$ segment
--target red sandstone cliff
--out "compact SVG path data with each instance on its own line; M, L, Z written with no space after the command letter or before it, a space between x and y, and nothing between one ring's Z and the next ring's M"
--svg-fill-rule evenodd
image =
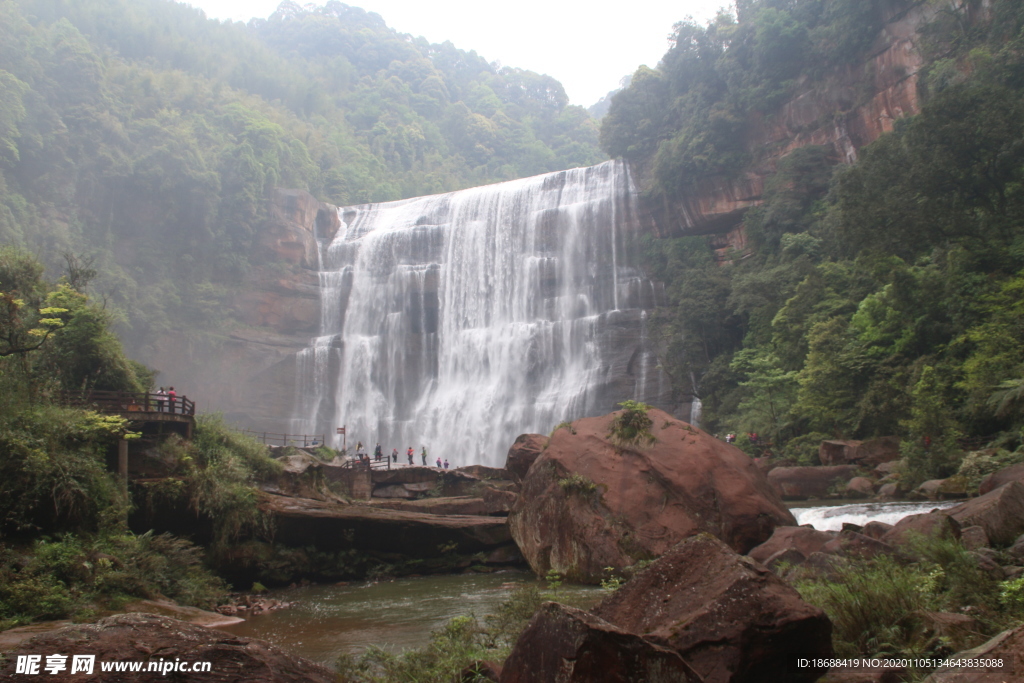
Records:
M719 234L722 247L743 247L743 235L731 234L740 229L744 211L759 204L765 178L775 171L776 162L794 149L809 145L830 145L839 159L852 164L857 158L857 150L892 129L896 120L919 112L917 88L919 71L924 63L918 48L918 30L940 11L940 4L923 0L891 0L886 11L886 23L864 62L837 70L821 80L803 82L795 96L770 115L751 117L747 132L747 146L756 161L738 178L709 177L699 180L694 189L677 200L646 207L659 234L663 236L687 234Z

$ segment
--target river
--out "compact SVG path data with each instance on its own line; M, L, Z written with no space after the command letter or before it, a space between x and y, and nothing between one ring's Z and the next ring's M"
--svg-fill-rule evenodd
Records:
M294 603L294 607L250 617L244 622L222 629L235 634L267 640L296 654L330 666L340 653L360 653L373 644L394 651L425 646L429 640L429 634L455 616L470 614L483 618L495 612L516 586L537 580L530 572L508 571L491 574L468 574L410 577L374 583L305 586L273 592L272 597ZM952 506L960 502L858 502L824 506L792 507L799 524L811 524L820 530L839 530L844 522L862 525L872 520L894 523L904 516ZM604 595L600 588L589 586L566 586L561 589L577 605L597 601Z
M313 585L272 592L272 597L295 603L293 607L250 617L245 622L221 628L234 634L267 640L293 653L331 666L340 653L360 653L373 644L394 651L425 646L429 639L429 634L456 616L471 614L481 619L494 612L519 584L537 581L531 572L507 571L487 574L436 575L404 578L374 583L353 583L346 585ZM565 586L559 589L574 604L595 603L604 594L600 588L591 586ZM537 582L543 589L547 583Z

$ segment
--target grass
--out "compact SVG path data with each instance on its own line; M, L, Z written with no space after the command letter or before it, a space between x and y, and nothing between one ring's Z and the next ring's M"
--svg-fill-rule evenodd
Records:
M543 591L535 582L519 585L498 608L496 612L482 621L471 615L457 617L431 635L431 641L426 647L395 654L373 646L360 656L344 654L336 662L336 669L342 679L351 683L450 683L454 681L479 681L488 680L473 671L474 664L483 661L504 661L534 614L543 602L553 600L572 604L561 590L561 577L551 572L547 578L549 587Z
M0 628L8 628L38 620L69 618L83 620L90 618L97 609L114 608L133 598L169 598L179 603L210 609L226 595L226 585L202 565L202 549L183 539L168 535L134 534L125 532L97 535L66 534L57 538L40 538L29 547L17 549L0 545Z
M975 557L956 540L919 537L911 540L908 552L916 561L901 561L885 555L865 560L850 560L838 565L829 576L807 575L795 581L795 586L806 601L823 609L833 623L833 642L837 656L908 656L941 657L953 654L957 647L929 630L926 612L949 612L973 617L976 631L970 635L968 646L974 646L1005 629L1018 625L1024 617L1024 582L1004 582L992 578L978 567Z

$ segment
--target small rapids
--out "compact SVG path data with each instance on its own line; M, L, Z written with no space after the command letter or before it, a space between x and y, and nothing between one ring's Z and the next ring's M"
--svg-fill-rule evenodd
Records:
M936 509L948 509L964 501L925 501L923 502L869 502L841 505L815 507L793 508L791 510L800 525L809 524L819 530L841 530L844 523L863 525L871 521L877 521L889 524L894 524L906 516L929 512Z

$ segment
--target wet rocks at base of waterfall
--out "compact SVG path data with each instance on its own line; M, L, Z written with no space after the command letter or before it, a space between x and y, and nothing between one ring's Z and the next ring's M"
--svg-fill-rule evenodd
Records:
M35 637L4 653L6 660L0 665L3 676L15 681L23 677L14 673L20 655L35 655L44 658L59 653L95 655L96 661L92 675L67 671L44 677L49 681L89 682L128 680L146 683L171 680L185 682L250 681L254 683L334 683L337 675L325 667L287 652L262 640L235 636L170 618L151 614L128 613L102 619L94 624L77 624ZM124 676L100 672L100 662L140 662L158 664L209 662L209 671L145 671Z
M854 465L869 469L885 463L891 462L900 458L900 439L896 436L886 436L865 441L853 440L828 440L822 441L819 447L819 460L823 466Z
M1024 482L1012 481L988 493L959 505L947 511L962 527L978 525L982 527L991 543L1001 546L1011 545L1024 531Z
M506 459L505 469L519 480L524 479L530 468L543 451L548 445L549 437L538 434L523 434L517 437L507 454Z
M545 449L530 468L522 484L522 492L508 519L512 534L533 570L542 576L552 569L570 580L595 583L606 577L606 567L620 571L641 561L660 556L681 539L705 530L717 534L736 550L745 551L767 539L777 525L795 525L795 520L752 461L740 450L654 408L648 412L654 444L622 448L608 440L612 424L621 411L603 417L582 419L555 431Z
M1019 481L1024 482L1024 463L1019 463L999 470L989 475L981 481L978 491L980 495L986 494L1004 485L1013 481Z
M911 515L902 518L889 530L884 534L880 540L893 545L904 545L911 544L916 541L915 537L924 538L961 539L961 525L957 520L945 512L938 511L933 512Z
M824 498L835 492L837 487L845 487L845 483L857 474L857 467L852 465L779 467L771 470L766 478L784 500L805 500L813 498Z
M651 642L640 635L618 627L588 612L554 602L547 602L539 608L517 641L502 668L500 683L537 683L543 681L566 683L591 683L598 681L613 683L704 683L701 679L676 651Z
M822 551L827 543L835 539L836 531L820 531L811 527L781 526L775 529L771 537L763 543L750 550L748 554L751 558L766 565L771 557L787 550L793 550L799 552L804 558L809 557L812 553Z
M791 660L795 655L826 658L832 656L831 623L821 610L804 602L796 591L757 562L741 556L711 534L703 533L683 540L628 581L588 612L555 603L544 603L519 638L502 670L501 683L544 681L614 682L699 681L706 683L751 683L773 680L797 683L815 681L824 669L793 670Z
M868 477L857 476L849 480L846 485L844 491L845 496L849 498L866 498L874 495L874 482Z
M947 663L971 659L976 659L1003 662L1002 666L994 667L967 669L951 666L941 666L921 683L1005 683L1009 681L1020 680L1020 668L1024 659L1024 625L1002 632L979 646L959 652L947 658Z
M293 603L263 596L248 594L231 595L230 601L216 607L216 612L228 616L252 616L293 607Z
M814 681L823 670L793 671L790 657L796 654L818 657L832 656L831 623L821 610L804 602L795 590L758 563L739 555L710 533L685 539L591 610L597 616L625 630L642 635L649 641L678 653L708 683L741 683L770 680Z

